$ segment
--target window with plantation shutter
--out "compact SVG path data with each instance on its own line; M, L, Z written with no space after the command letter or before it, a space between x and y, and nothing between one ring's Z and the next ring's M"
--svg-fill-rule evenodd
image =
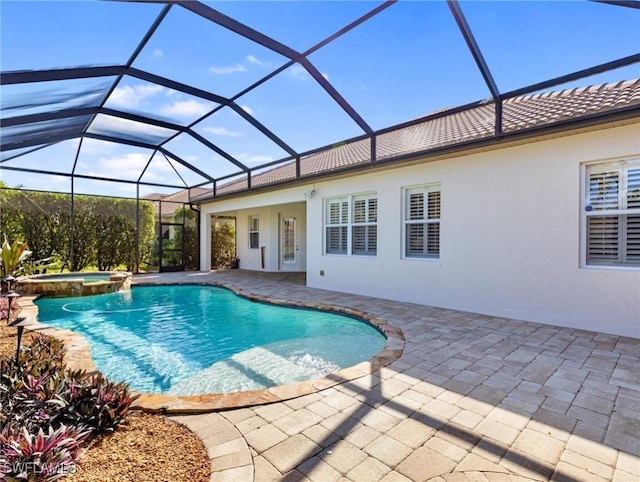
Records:
M326 234L326 253L331 254L347 254L348 238L347 240L348 226L348 200L346 197L326 200L326 224L325 228Z
M427 258L438 259L440 252L440 227L441 193L439 184L404 189L404 200L405 198L403 219L404 227L404 257L411 258Z
M354 197L352 200L353 211L352 230L352 254L365 255L376 255L377 243L377 197L370 195Z
M609 265L640 266L640 159L619 162L598 164L586 166L585 173L585 198L583 207L586 244L586 265Z
M353 255L362 255L375 256L377 248L377 198L375 194L368 194L364 195L349 196L327 199L325 203L325 254Z

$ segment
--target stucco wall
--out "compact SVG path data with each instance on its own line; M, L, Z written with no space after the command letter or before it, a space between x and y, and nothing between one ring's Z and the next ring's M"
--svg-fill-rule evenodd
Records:
M280 267L279 262L280 216L290 216L295 217L298 223L297 229L298 243L301 248L298 252L298 271L306 271L306 210L304 193L305 186L284 190L278 193L266 193L239 198L203 205L201 218L206 228L201 230L201 270L207 270L210 265L210 241L208 237L210 232L210 221L211 215L219 215L232 216L236 218L236 247L241 269L272 271L278 271ZM249 247L249 216L259 216L259 249L253 249ZM265 254L265 264L262 268L261 250L263 246Z
M316 195L307 201L307 282L309 286L532 321L631 336L640 337L640 269L581 267L580 238L581 163L640 157L640 126L636 124L422 164L315 183ZM324 255L323 247L323 200L330 197L376 191L378 199L378 247L376 257ZM435 182L440 183L442 195L440 260L402 259L402 188ZM218 202L213 210L255 208L299 200L306 185L274 192ZM212 207L203 206L203 213L212 211Z
M307 281L309 286L368 295L519 319L640 337L640 269L585 268L580 265L580 230L581 162L640 156L640 128L636 125L568 137L431 163L316 184L317 196L307 204L309 229ZM328 197L376 190L378 195L378 251L376 258L323 255L323 199ZM440 181L442 192L441 251L439 261L402 259L402 187Z

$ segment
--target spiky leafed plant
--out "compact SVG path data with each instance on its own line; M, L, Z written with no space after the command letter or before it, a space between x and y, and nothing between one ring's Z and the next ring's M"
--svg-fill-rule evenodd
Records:
M0 435L0 463L3 468L3 480L37 482L51 482L61 479L66 475L75 471L75 463L81 450L80 444L88 433L74 428L62 425L56 429L49 427L47 433L41 429L36 433L30 433L25 427L22 431L11 432L5 428Z
M22 261L32 254L32 252L28 250L28 244L22 238L18 237L10 244L5 234L4 237L4 241L0 249L0 273L2 276L15 275Z

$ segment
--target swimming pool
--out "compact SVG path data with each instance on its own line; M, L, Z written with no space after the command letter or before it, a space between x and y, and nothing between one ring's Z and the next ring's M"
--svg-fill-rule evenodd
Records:
M315 379L368 359L383 349L386 339L377 329L363 321L347 316L323 311L277 306L248 300L220 287L193 285L135 286L129 291L79 298L43 298L37 301L39 321L51 326L67 329L83 334L89 342L93 359L98 369L110 379L128 382L132 388L141 392L186 395L246 391Z

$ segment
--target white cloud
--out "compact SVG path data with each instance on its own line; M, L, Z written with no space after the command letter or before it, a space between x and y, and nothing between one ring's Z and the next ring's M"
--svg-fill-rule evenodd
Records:
M121 87L117 87L112 93L109 98L109 102L121 107L138 107L142 101L150 97L154 96L163 92L165 88L161 86L152 84L142 84L134 87L126 85Z
M300 64L296 64L288 70L289 75L293 78L297 80L304 81L310 80L312 77L310 73ZM321 75L325 80L329 81L329 74L325 72L321 72Z
M179 117L199 117L209 112L212 109L206 104L193 99L188 100L174 101L173 103L164 105L159 108L159 112L164 115Z
M155 49L152 54L152 57L155 58L163 58L164 54L164 52L163 51L159 49Z
M245 105L240 105L241 108L247 113L251 115L254 115L254 112L249 106Z
M47 183L58 186L63 185L69 185L71 179L65 176L49 175L48 175L46 179ZM42 182L42 178L39 178L35 184L36 185L40 185Z
M233 66L216 66L210 67L210 71L214 74L220 74L224 75L236 73L243 72L247 70L245 66L241 64L237 64Z
M272 156L258 155L251 155L247 153L241 153L234 156L234 157L245 164L254 164L254 165L267 163L274 160Z
M139 177L149 159L148 155L144 155L140 153L130 153L119 156L105 157L100 158L90 166L94 169L87 172L81 173L91 176L108 178L112 178L115 171L118 179L135 180Z
M246 158L246 162L251 163L267 163L272 161L275 159L271 156L252 156L247 159Z
M257 65L263 67L268 67L271 65L267 62L261 61L261 60L252 55L248 55L246 58L247 62L251 64Z
M241 132L235 131L231 131L223 127L207 127L202 130L219 136L234 137L241 136L242 134Z
M117 185L117 189L120 193L129 194L133 194L137 193L136 186L132 184L128 184L120 183L118 184Z
M90 154L104 154L112 151L117 148L118 145L115 143L89 138L84 138L82 142L82 146L81 155Z
M301 65L297 64L295 65L289 69L289 75L295 79L305 81L309 80L311 76L310 76L309 72Z
M154 142L159 143L165 140L176 132L163 127L144 124L108 115L103 115L96 118L89 129L88 132L112 136L117 136L124 132L131 136L143 139L150 143Z
M116 172L119 179L130 180L137 180L149 161L149 154L140 152L130 152L115 156L107 157L102 157L98 159L97 163L93 163L94 170L87 174L99 177L113 177L113 173ZM170 165L162 158L155 156L144 173L143 180L148 181L172 181L175 175ZM171 179L166 179L168 174Z
M100 159L100 164L105 167L115 171L143 168L149 160L148 156L141 153L130 153L119 157L105 158Z

